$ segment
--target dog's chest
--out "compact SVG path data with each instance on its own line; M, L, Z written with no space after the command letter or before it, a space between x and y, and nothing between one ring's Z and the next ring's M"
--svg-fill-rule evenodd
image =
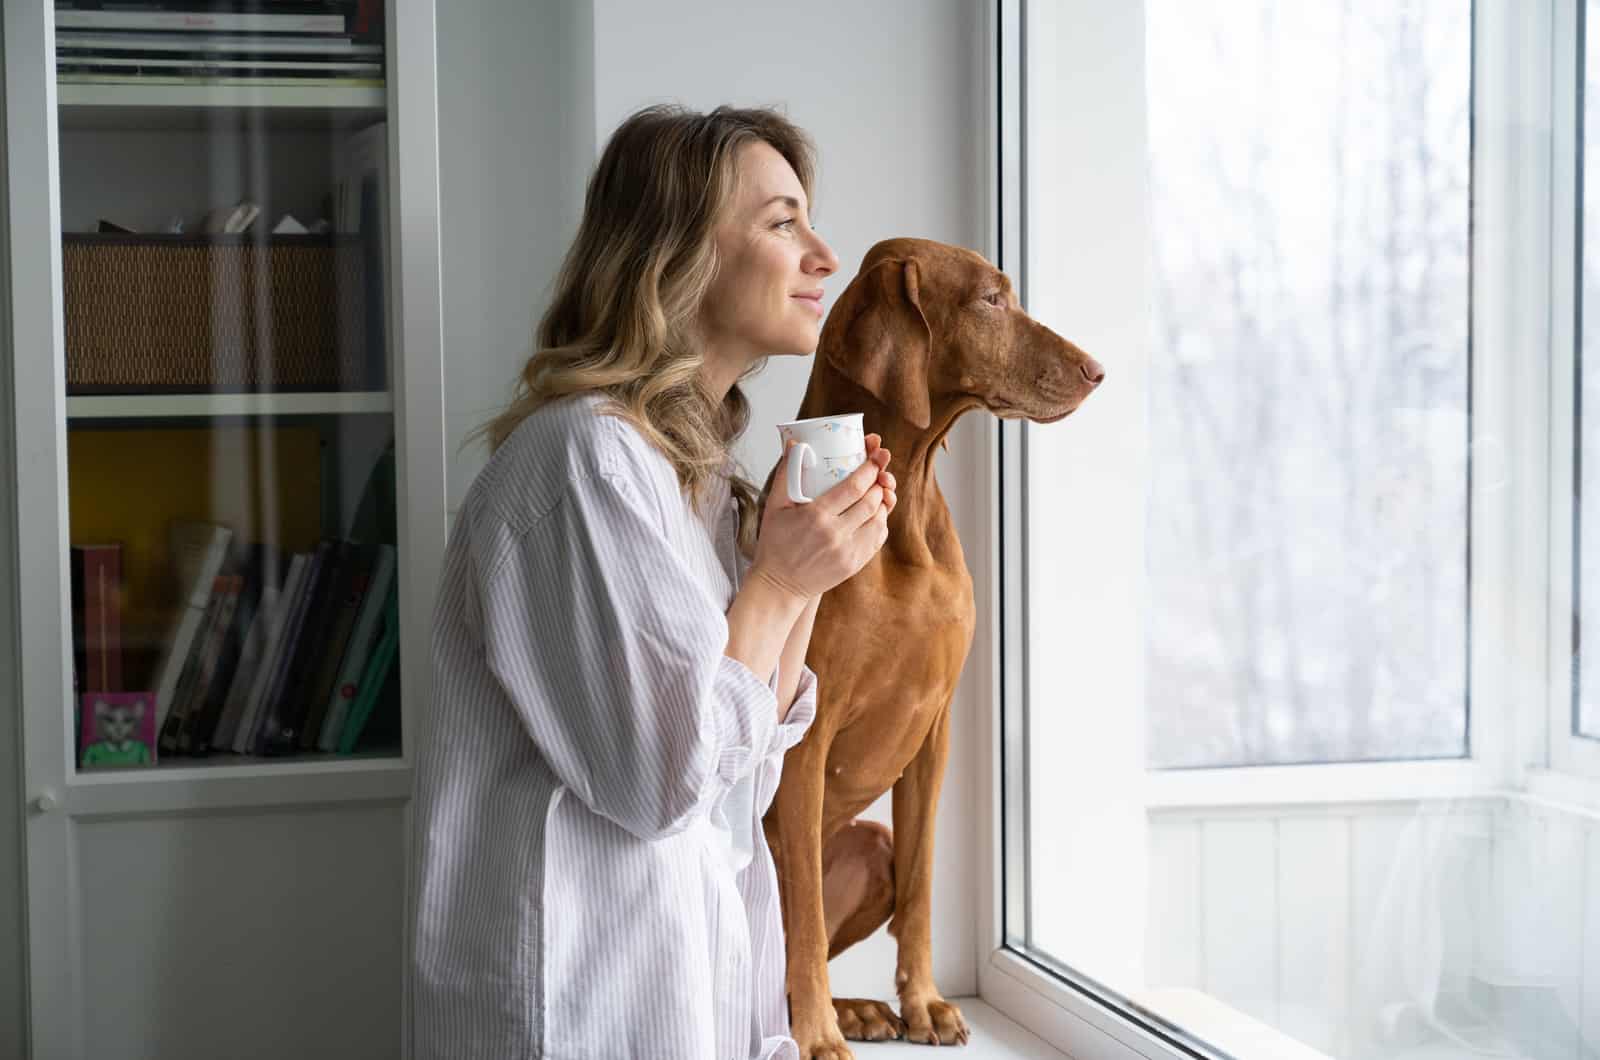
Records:
M829 753L829 790L850 799L842 788L860 789L855 793L869 801L892 785L921 748L931 728L952 697L970 648L975 621L971 581L965 567L908 567L884 557L852 580L838 600L824 599L825 609L831 602L838 625L822 626L828 615L818 614L819 633L826 642L819 677L822 712L834 717Z

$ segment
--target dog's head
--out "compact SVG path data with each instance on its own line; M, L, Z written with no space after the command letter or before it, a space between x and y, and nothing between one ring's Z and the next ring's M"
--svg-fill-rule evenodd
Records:
M821 334L817 351L832 367L865 389L896 415L919 428L928 428L934 409L953 403L969 407L973 401L1002 417L1052 423L1071 413L1104 379L1104 369L1088 354L1029 317L1021 308L1008 278L974 251L933 241L901 238L882 241L868 251L857 274L835 303Z

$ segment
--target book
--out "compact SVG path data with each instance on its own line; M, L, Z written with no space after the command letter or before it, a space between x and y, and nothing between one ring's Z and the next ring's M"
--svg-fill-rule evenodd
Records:
M224 710L226 722L218 724L223 730L213 739L213 745L243 752L249 730L253 728L258 711L265 673L275 659L283 632L305 577L305 571L310 561L309 554L300 553L292 555L288 572L280 589L272 593L274 598L260 633L255 654L236 677Z
M75 673L83 691L117 692L122 690L121 583L121 543L71 546L71 567L73 600Z
M350 635L337 677L330 691L316 745L319 750L331 752L337 749L350 706L358 693L360 680L372 652L384 633L384 613L396 574L395 549L387 544L379 544L372 576L358 617Z
M379 558L379 546L370 544L351 544L339 584L329 602L333 615L326 637L326 643L302 697L302 716L296 739L301 750L316 750L332 689L336 681Z
M361 728L356 732L350 749L351 753L380 750L400 750L403 727L400 706L401 670L397 651L386 668L383 681Z
M336 614L334 603L342 586L347 586L351 542L344 540L334 540L321 543L322 563L314 591L308 600L303 625L287 661L284 680L273 701L261 738L261 753L272 754L290 753L299 747L298 735L306 714L308 684L322 654L327 648L330 629Z
M392 586L385 604L383 636L374 650L361 679L358 694L351 706L339 740L338 751L346 755L354 750L387 682L390 668L395 665L398 651L399 628L396 590Z
M281 588L277 586L263 585L255 612L250 617L239 657L214 723L205 741L207 747L231 749L232 738L269 633L280 598Z
M177 733L190 701L214 629L224 593L222 587L226 577L219 574L213 580L213 587L185 660L177 683L158 730L158 745L163 754L175 754L177 749Z
M191 754L207 754L244 652L246 640L253 625L265 591L270 587L274 592L282 572L283 560L277 549L264 543L256 543L247 550L242 558L238 601L229 627L224 635L214 677L198 710L192 734Z
M319 543L316 551L309 554L300 584L296 590L291 608L287 613L273 653L264 663L257 675L256 687L248 713L235 738L234 748L242 753L260 754L264 746L263 733L270 731L283 685L287 678L287 669L301 635L310 600L315 592L329 545L326 541Z
M180 711L175 711L178 721L174 751L182 756L195 752L195 735L216 674L224 655L225 645L243 590L243 574L219 575L218 592L220 599L212 626L204 642L204 648L191 690Z
M226 556L232 533L231 528L207 523L176 523L169 531L174 574L178 592L178 611L164 641L162 658L156 669L156 708L155 729L159 732L171 707L176 689L210 599L212 584Z

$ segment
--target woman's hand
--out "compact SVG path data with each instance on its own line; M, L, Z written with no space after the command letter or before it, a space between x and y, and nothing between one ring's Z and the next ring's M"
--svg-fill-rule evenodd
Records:
M875 433L865 437L867 459L861 467L810 503L797 504L790 501L783 486L793 445L787 446L772 479L773 487L763 511L751 573L800 598L815 598L857 573L876 553L887 539L887 520L896 502L894 476L886 470L891 456Z

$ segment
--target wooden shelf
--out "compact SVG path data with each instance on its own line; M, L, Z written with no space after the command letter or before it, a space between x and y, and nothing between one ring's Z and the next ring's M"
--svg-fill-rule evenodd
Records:
M57 82L58 122L63 129L201 129L214 131L220 128L333 129L358 128L383 119L386 107L386 88L379 82L307 82L303 80L255 79L120 78L95 75L62 75Z
M388 414L393 410L392 395L387 391L368 392L247 393L78 396L67 398L67 420L181 419L188 418Z

